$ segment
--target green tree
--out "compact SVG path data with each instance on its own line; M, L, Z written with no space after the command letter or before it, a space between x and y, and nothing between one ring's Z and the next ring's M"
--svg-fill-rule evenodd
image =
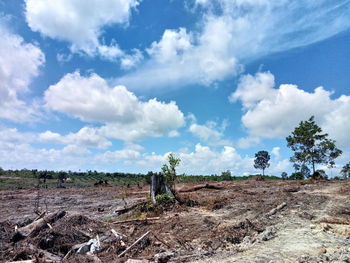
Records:
M304 178L303 174L299 171L300 172L293 172L290 177L290 179L295 180L303 180Z
M254 168L259 169L261 169L263 172L263 177L264 175L264 170L270 166L269 162L270 158L270 156L268 152L263 150L264 151L260 151L255 154L254 164Z
M341 173L344 177L345 178L350 178L350 162L349 162L343 166L341 172Z
M288 178L288 174L286 172L282 172L281 174L281 178L284 180L286 180Z
M162 167L162 171L166 179L166 181L172 192L174 193L175 189L176 178L177 178L176 172L176 168L180 163L181 160L180 159L175 157L173 153L170 153L167 158L168 160L168 164L164 164Z
M59 187L62 187L62 185L65 181L67 178L67 173L63 171L59 171L57 176L58 184Z
M232 175L230 170L228 170L221 173L221 179L225 181L233 180L232 179Z
M326 133L322 134L322 129L315 123L314 116L311 116L308 121L301 121L298 127L295 128L291 135L286 138L287 142L287 146L291 148L294 152L294 156L290 158L291 162L299 166L308 164L311 165L313 173L315 173L315 164L326 164L332 161L342 154L342 151L335 146L335 141L327 138L328 134Z

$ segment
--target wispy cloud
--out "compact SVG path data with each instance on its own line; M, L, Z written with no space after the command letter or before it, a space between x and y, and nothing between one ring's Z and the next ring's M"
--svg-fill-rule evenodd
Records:
M258 0L260 1L244 0L233 1L229 0L196 1L197 6L202 6L198 13L202 12L204 7L205 12L201 19L198 31L188 32L184 27L177 30L165 30L163 35L158 42L154 42L148 50L148 59L134 71L116 79L114 83L125 85L132 89L161 88L165 86L180 87L191 84L197 84L210 85L214 82L223 80L230 76L234 76L242 72L243 64L269 54L307 45L326 39L350 28L350 1L307 0L303 1L293 0L289 1Z

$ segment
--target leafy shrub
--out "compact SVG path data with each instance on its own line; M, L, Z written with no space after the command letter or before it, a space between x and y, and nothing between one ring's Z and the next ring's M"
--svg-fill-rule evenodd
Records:
M175 203L175 199L167 194L160 194L155 197L156 199L157 204L161 206L162 207L168 207L174 204Z

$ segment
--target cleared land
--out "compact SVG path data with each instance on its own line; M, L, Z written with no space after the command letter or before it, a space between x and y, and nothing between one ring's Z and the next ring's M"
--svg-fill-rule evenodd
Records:
M122 214L115 212L147 200L149 191L148 186L99 186L82 188L6 190L0 191L1 220L0 225L0 261L36 260L40 262L57 257L58 261L73 262L124 262L130 259L142 259L154 262L336 262L350 262L350 181L327 181L308 183L296 181L263 181L247 180L229 182L209 183L221 189L195 189L193 184L182 184L177 186L181 197L188 201L188 205L176 205L164 211L144 204ZM37 208L47 212L67 211L65 216L47 226L31 236L17 240L15 236L15 225L19 230L39 217L33 211ZM98 237L100 244L100 251L91 255L84 253L78 255L73 247ZM148 231L151 232L121 257L117 256Z

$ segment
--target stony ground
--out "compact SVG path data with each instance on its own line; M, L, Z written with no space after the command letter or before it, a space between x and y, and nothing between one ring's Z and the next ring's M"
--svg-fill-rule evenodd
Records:
M159 262L330 262L350 262L350 181L299 182L295 181L258 181L250 180L218 183L219 189L204 189L186 192L195 185L191 184L176 186L182 198L191 201L184 205L176 205L164 211L143 205L124 214L120 215L114 211L148 199L148 187L96 187L61 189L55 189L0 191L0 207L2 212L0 221L0 261L34 259L39 252L47 251L63 259L74 245L86 242L98 235L105 238L105 250L91 256L71 253L63 261L70 262L125 262L131 258ZM52 225L52 229L46 229L34 237L15 242L11 241L16 226L21 227L33 221L37 216L33 211L37 208L51 212L62 210L67 211L67 215ZM119 253L149 230L149 235L122 257L118 258ZM112 239L111 228L124 236L122 244ZM115 223L127 219L137 219L138 221ZM160 217L153 220L144 221L143 218Z

